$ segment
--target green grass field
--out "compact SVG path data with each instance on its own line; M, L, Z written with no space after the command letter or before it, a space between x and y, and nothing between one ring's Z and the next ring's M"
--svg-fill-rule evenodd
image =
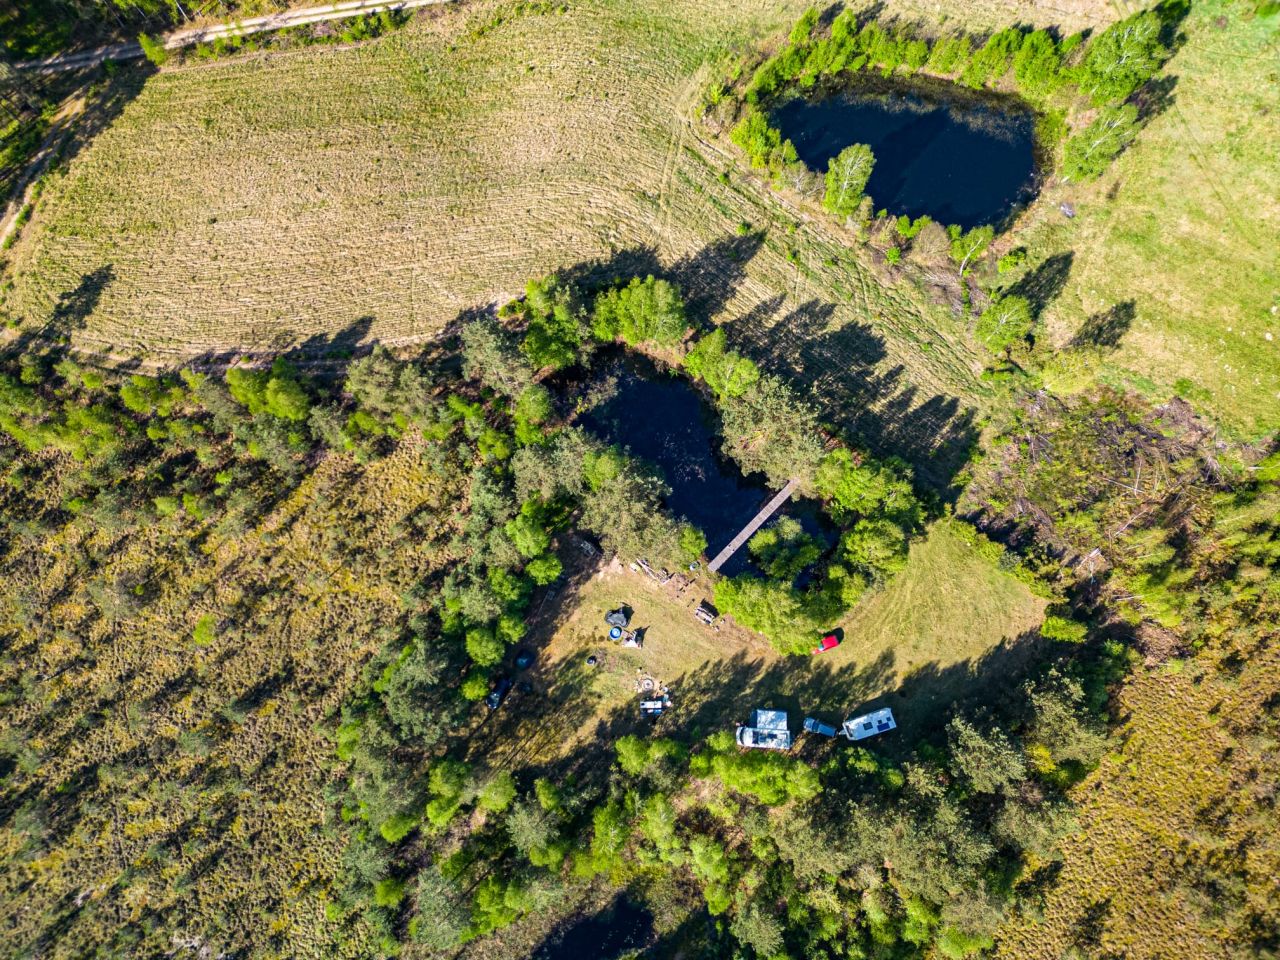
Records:
M1169 107L1152 120L1132 147L1098 183L1086 189L1056 188L1054 193L1077 202L1078 217L1068 222L1051 206L1042 207L1028 230L1028 244L1038 255L1073 254L1065 288L1045 314L1051 339L1060 344L1069 341L1089 317L1131 301L1134 321L1096 373L1104 380L1134 387L1162 399L1176 392L1245 435L1260 435L1280 424L1280 230L1280 94L1275 69L1280 53L1280 22L1251 14L1252 4L1222 0L1196 1L1183 25L1186 40L1164 71L1175 78Z

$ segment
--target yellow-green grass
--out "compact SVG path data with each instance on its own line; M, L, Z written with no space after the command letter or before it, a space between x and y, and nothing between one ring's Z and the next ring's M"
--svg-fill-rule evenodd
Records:
M360 328L367 338L403 344L435 336L462 311L513 296L532 275L638 249L667 267L683 262L682 278L716 320L752 319L739 332L811 375L857 386L861 408L886 407L900 420L936 397L979 409L988 392L976 378L983 362L963 319L936 305L909 281L870 271L841 228L821 217L797 225L774 199L697 142L686 120L719 59L781 34L805 6L804 1L582 0L561 13L522 15L474 37L500 7L484 3L442 11L383 39L353 48L316 47L162 69L50 187L13 253L4 311L25 329L41 329L59 303L74 346L113 359L171 363L202 354L275 349ZM751 245L735 234L743 223L768 232L754 254L705 252L725 240ZM965 22L971 26L1026 18L1022 8L982 3ZM1043 19L1075 28L1111 16L1104 5ZM934 406L918 418L924 435L940 431L948 414ZM886 11L937 19L933 9L900 5ZM818 353L802 349L824 334L844 330ZM615 265L620 273L649 258L622 258Z
M1125 743L1074 791L1079 803L1078 830L1065 844L1063 865L1040 908L1008 923L999 939L998 955L1013 960L1053 960L1065 956L1115 955L1140 960L1175 957L1187 960L1213 960L1253 955L1241 921L1254 911L1253 932L1261 949L1280 921L1276 912L1275 879L1280 857L1270 796L1280 775L1275 748L1274 706L1280 696L1280 665L1272 639L1270 647L1263 640L1246 661L1232 663L1206 658L1145 669L1126 685L1116 703Z
M908 567L831 629L842 631L843 643L832 651L809 657L781 657L760 637L726 619L717 628L701 625L692 615L699 600L712 598L706 580L695 580L681 594L617 563L592 576L565 607L564 618L530 637L540 660L529 674L537 692L528 718L518 700L503 720L501 738L478 741L478 757L498 748L497 762L517 768L542 765L639 727L637 679L649 676L670 689L674 707L659 723L659 731L688 740L747 719L752 708L774 706L792 711L795 726L807 714L838 723L864 706L893 705L904 728L902 739L913 740L977 683L1010 666L1008 658L1019 656L1042 619L1044 604L1025 585L978 554L949 521L942 521L912 548ZM633 608L632 626L645 628L643 648L626 650L608 641L604 613L622 604ZM585 666L589 654L600 658L596 667Z
M1166 398L1176 390L1235 429L1251 436L1280 426L1280 145L1280 89L1275 71L1280 55L1277 19L1252 16L1255 4L1229 0L1196 1L1182 27L1187 39L1165 69L1175 80L1168 109L1153 118L1133 145L1096 185L1053 189L1076 204L1078 216L1068 222L1051 203L1042 206L1028 233L1029 246L1040 255L1070 252L1075 256L1065 288L1046 313L1048 333L1057 344L1068 342L1089 317L1132 300L1135 318L1116 351L1094 370L1050 380L1057 387L1089 383L1095 375ZM1125 3L1117 8L1125 14L1137 6Z
M442 561L428 536L406 536L398 524L416 509L448 516L447 497L421 463L421 443L406 442L397 453L358 472L346 458L331 457L263 519L241 535L198 530L179 513L114 543L110 531L71 523L35 543L13 543L0 564L0 616L7 638L0 666L0 742L16 764L5 772L7 794L18 808L0 824L0 900L26 907L6 917L6 956L32 949L52 958L90 955L130 924L158 923L163 931L200 937L216 951L254 950L257 957L368 957L358 930L337 939L323 908L337 879L343 837L322 829L329 814L324 792L333 775L334 751L330 719L350 697L366 661L386 641L382 630L402 616L401 593ZM91 586L137 580L153 595L141 611L113 623L96 613L101 601Z

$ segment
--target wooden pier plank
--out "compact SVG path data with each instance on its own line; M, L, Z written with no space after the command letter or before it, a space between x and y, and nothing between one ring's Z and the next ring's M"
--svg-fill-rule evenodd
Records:
M789 498L799 483L794 477L788 482L716 556L709 565L710 571L717 571Z

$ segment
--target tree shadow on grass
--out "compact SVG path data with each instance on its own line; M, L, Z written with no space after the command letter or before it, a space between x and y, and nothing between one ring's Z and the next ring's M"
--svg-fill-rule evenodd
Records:
M74 333L84 328L89 317L96 308L105 290L116 278L113 264L107 264L83 276L73 289L62 292L44 324L38 327L33 325L23 330L3 348L3 355L13 357L52 346L59 347L65 344Z
M1029 272L1011 287L1007 293L1025 298L1030 305L1033 318L1038 320L1045 310L1061 293L1068 279L1074 259L1074 251L1065 251L1048 257Z
M917 479L936 493L952 500L959 492L953 488L954 478L970 457L979 433L973 408L962 408L958 399L940 394L921 400L917 388L905 382L906 368L899 364L884 370L879 369L888 356L884 338L867 324L854 321L836 326L836 305L813 299L777 318L784 298L780 296L768 299L725 325L734 348L742 351L766 370L791 382L834 430L845 432L879 456L898 455L914 466Z
M1130 328L1136 315L1135 303L1132 299L1114 305L1105 311L1091 315L1084 322L1069 341L1069 346L1075 348L1093 347L1107 349L1117 349L1121 341Z
M742 235L729 235L707 245L697 252L680 259L667 272L669 279L678 284L685 293L686 307L690 317L702 325L709 325L711 317L719 313L734 295L746 276L746 267L763 246L764 234L758 230Z
M673 282L681 289L687 314L695 326L705 327L733 296L746 276L746 267L763 246L764 233L756 231L741 235L728 235L664 267L654 246L640 246L619 251L606 258L584 262L556 271L561 279L589 292L636 277L653 276Z
M313 363L317 361L347 361L369 351L376 342L368 339L374 318L370 314L360 317L343 329L333 334L314 334L285 353L286 358L297 364Z

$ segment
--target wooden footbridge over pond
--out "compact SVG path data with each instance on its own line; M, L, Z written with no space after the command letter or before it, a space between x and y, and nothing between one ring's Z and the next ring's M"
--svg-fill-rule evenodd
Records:
M798 485L798 480L793 478L784 486L710 562L709 567L710 571L717 571L790 497Z

